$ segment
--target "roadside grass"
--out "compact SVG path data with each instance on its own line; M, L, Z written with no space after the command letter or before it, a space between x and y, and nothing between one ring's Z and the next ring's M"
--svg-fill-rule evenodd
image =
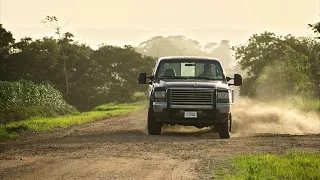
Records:
M315 99L299 96L290 96L288 97L283 99L277 100L262 100L258 102L263 103L267 105L272 105L285 108L292 108L300 110L306 112L320 112L320 101L319 99Z
M0 140L14 138L18 136L22 132L29 131L33 131L38 132L51 130L55 128L64 128L76 125L92 122L105 119L111 117L116 116L125 115L129 113L141 110L147 107L147 102L143 101L138 102L122 104L108 104L99 106L95 108L90 112L76 113L70 114L72 115L61 116L53 118L33 117L27 120L9 123L4 125L0 125Z
M305 98L298 96L296 96L286 100L288 101L286 102L293 104L294 107L301 110L309 112L313 111L314 112L320 112L320 100L318 99Z
M43 106L17 106L6 108L0 109L0 124L5 124L18 121L26 120L36 116L39 117L44 117L51 118L70 114L78 112L78 111L74 109L70 109L62 107L58 107L42 105Z
M292 152L282 155L263 154L261 155L244 155L238 156L233 159L232 167L223 170L219 170L214 174L214 178L231 180L238 179L248 179L252 180L259 179L279 179L283 180L300 179L320 179L320 154L303 152Z

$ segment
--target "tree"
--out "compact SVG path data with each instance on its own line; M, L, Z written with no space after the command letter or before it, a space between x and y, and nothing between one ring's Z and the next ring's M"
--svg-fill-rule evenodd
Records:
M103 74L102 78L104 79L103 83L96 87L101 91L99 92L100 98L110 102L116 101L127 102L133 98L133 94L141 89L141 87L137 85L137 76L139 72L144 71L150 73L155 63L156 62L154 58L148 56L144 56L137 52L135 50L132 46L124 46L123 48L115 46L101 46L98 50L94 51L94 52L92 57L101 69L102 74Z
M146 41L142 42L136 50L140 53L149 56L158 57L167 56L171 56L182 55L180 47L175 46L170 40L161 36L155 36L157 37L153 37Z
M36 40L34 41L30 38L24 38L20 40L22 41L17 42L14 46L15 53L12 53L10 57L6 59L5 63L6 67L6 73L5 80L14 81L22 79L26 79L35 82L42 82L48 80L52 80L51 75L55 75L54 68L55 61L51 60L57 56L58 50L58 46L56 40L49 38L45 38L42 40Z
M308 24L309 28L310 28L315 32L313 33L320 34L320 22L312 24ZM320 35L318 38L320 39Z
M306 38L299 38L289 35L283 37L281 36L276 36L274 33L266 32L259 35L255 34L249 38L247 44L232 48L235 50L236 58L239 62L238 63L242 70L248 70L243 85L240 89L240 94L245 96L256 97L277 98L295 94L310 95L310 90L313 90L312 85L313 84L312 79L313 75L310 73L312 68L311 62L313 61L311 56L314 52L310 48L312 45L311 40Z
M26 37L15 43L10 39L2 47L7 50L7 53L1 53L2 57L0 66L1 72L1 79L8 81L16 81L23 79L41 84L47 82L53 85L62 92L67 102L81 111L89 110L98 105L110 102L128 102L133 99L134 93L140 91L147 91L146 86L137 86L137 76L139 72L143 71L151 73L156 61L153 57L143 55L135 51L133 47L128 45L123 47L111 46L102 46L97 50L93 51L89 46L74 41L72 33L61 33L61 28L57 22L57 18L53 17L47 17L45 22L48 27L54 28L58 38L52 37L45 37L41 39L34 39ZM11 34L2 33L2 36Z
M91 69L89 56L90 58L91 48L87 47L83 45L77 45L75 46L72 44L74 35L72 33L68 32L61 34L61 29L65 26L60 26L58 22L58 18L54 16L47 16L43 22L46 26L55 30L55 34L59 36L57 42L59 46L59 54L58 59L54 60L58 62L55 66L59 71L59 72L63 74L64 78L65 87L64 88L65 94L70 95L70 89L82 80L82 79ZM77 66L77 61L82 60L88 60L87 66L83 67L81 76L77 76L74 73L78 70L74 67ZM87 54L82 54L76 51L79 50ZM73 82L70 82L71 77L73 80ZM79 77L76 80L75 77ZM79 57L78 55L82 56L83 57Z
M7 31L5 28L4 29L2 24L0 24L0 40L1 38L0 45L0 57L4 58L9 55L10 50L12 46L13 45L15 40L12 35L10 31Z
M10 49L12 48L12 44L13 46L15 40L12 35L10 31L7 31L5 28L4 29L2 24L0 24L0 59L0 80L2 80L5 75L6 77L5 68L6 68L4 62L10 55Z

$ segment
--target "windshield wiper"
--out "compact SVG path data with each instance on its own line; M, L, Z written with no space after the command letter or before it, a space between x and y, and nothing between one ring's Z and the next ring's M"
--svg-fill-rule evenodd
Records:
M161 78L170 79L182 79L182 77L176 76L161 76L159 77L157 78L159 79L163 79Z
M194 79L200 79L213 80L223 80L221 79L217 79L206 77L189 77L187 78Z
M194 79L200 79L213 80L218 80L216 79L215 79L207 77L189 77L187 78Z

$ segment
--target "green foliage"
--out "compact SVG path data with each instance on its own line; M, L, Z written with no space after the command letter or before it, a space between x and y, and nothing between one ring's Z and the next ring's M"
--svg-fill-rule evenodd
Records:
M270 154L256 155L244 155L236 157L233 162L233 166L229 169L219 172L215 174L221 176L225 179L264 179L320 179L320 154L296 152L293 153L288 153L284 155L280 156Z
M151 73L156 61L156 59L149 56L144 56L136 52L134 48L130 46L124 46L123 48L115 46L101 46L99 49L93 52L92 58L98 65L100 74L97 80L102 82L97 83L97 86L92 90L91 97L93 99L100 100L104 100L99 103L92 104L93 107L104 102L122 102L120 103L131 101L134 99L134 93L142 90L147 91L146 86L141 86L137 85L137 77L140 72L146 72L151 75Z
M145 108L147 104L147 102L143 101L137 101L139 102L131 103L124 103L120 104L112 103L101 105L96 107L91 111L106 111L120 109L126 109L135 108L133 109L138 108L138 109L142 108Z
M105 119L114 116L125 115L129 113L141 110L146 108L147 102L143 101L142 102L138 102L130 104L131 103L123 104L108 104L97 107L92 111L88 112L76 113L68 115L51 118L36 117L23 121L9 123L5 125L0 125L0 139L1 140L17 137L21 132L32 131L38 132L51 130L55 128L66 128L72 126L91 122Z
M1 38L0 45L0 58L5 58L8 54L9 56L10 49L15 40L13 37L13 36L9 30L8 32L5 28L4 29L2 24L0 24L0 40Z
M319 98L319 84L320 64L318 63L319 55L319 46L320 44L313 39L307 38L299 38L289 35L282 37L269 32L266 32L259 35L255 34L248 40L247 44L234 47L236 58L241 69L247 71L243 84L240 89L240 94L245 96L272 99L276 99L288 96L299 95L311 98L315 96Z
M147 86L139 86L137 83L137 77L139 72L146 72L151 73L156 61L155 58L137 53L133 47L129 46L120 47L103 45L97 50L93 50L87 45L78 43L73 40L74 36L70 32L62 33L61 28L58 24L56 17L46 17L44 23L55 30L59 38L49 37L34 40L30 38L24 38L13 45L14 51L8 56L1 61L0 68L3 69L0 73L2 79L6 81L16 81L23 79L38 83L43 83L50 82L54 87L60 91L67 102L81 111L87 111L98 105L110 102L126 102L135 100L134 93L147 90Z
M138 98L134 96L136 92L147 92L148 86L137 84L137 77L139 72L146 72L150 75L156 62L154 56L185 55L195 55L214 56L220 58L223 63L233 62L228 41L223 41L219 44L215 43L208 43L205 47L201 47L200 43L194 40L188 39L182 36L156 37L150 39L142 43L138 48L134 48L129 45L122 47L106 45L102 45L95 51L88 46L74 41L74 35L69 32L63 32L63 26L60 25L57 17L53 16L46 16L43 23L48 27L54 30L55 37L45 37L41 39L34 39L26 37L15 43L11 34L4 30L8 40L4 46L8 49L13 48L13 51L7 54L1 61L0 68L1 70L0 75L3 81L17 81L23 79L38 83L42 83L49 82L62 93L65 100L70 104L74 106L81 111L87 111L98 105L110 102L123 102L134 101Z
M11 121L22 120L29 118L33 116L45 116L43 117L53 116L70 113L76 111L76 109L65 102L62 95L59 91L55 89L49 84L41 84L39 85L29 81L23 80L19 81L13 82L4 81L0 81L0 123L6 123Z
M320 100L318 99L305 98L299 97L293 97L291 101L292 101L294 105L293 107L297 107L295 108L300 109L307 112L311 112L318 111L320 112Z
M56 117L62 115L64 115L69 114L77 111L72 108L71 110L70 108L66 109L62 107L48 106L30 106L26 107L22 106L13 106L15 107L11 107L4 109L0 109L0 123L4 123L4 124L15 121L24 120L29 119L33 117Z
M2 80L2 78L5 74L5 70L6 70L5 66L3 66L4 62L6 59L10 54L10 50L15 40L12 34L4 28L2 24L0 24L0 80Z

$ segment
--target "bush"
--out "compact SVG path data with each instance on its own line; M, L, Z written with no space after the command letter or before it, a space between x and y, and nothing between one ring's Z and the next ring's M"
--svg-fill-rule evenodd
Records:
M0 123L6 123L19 120L24 120L34 116L49 117L54 117L60 115L68 114L77 110L65 102L62 95L59 91L55 89L49 84L42 84L38 85L29 81L21 80L16 82L0 81Z

